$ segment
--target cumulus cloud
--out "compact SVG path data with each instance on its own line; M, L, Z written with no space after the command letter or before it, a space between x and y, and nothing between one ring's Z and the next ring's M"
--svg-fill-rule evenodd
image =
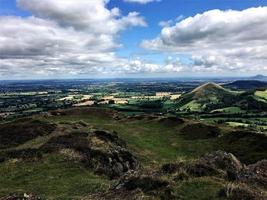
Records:
M158 2L162 0L123 0L126 2L132 3L136 3L145 4L153 2Z
M0 33L0 77L9 77L9 74L21 76L56 75L60 74L64 76L82 74L93 74L102 73L102 71L108 71L108 67L117 67L122 65L128 60L117 57L115 53L116 49L121 46L117 40L119 33L131 26L146 26L145 20L136 12L130 12L127 16L122 16L118 8L108 9L106 6L109 0L56 0L58 1L50 0L17 0L18 6L32 13L31 17L5 16L0 16L0 22L1 26Z
M257 8L250 8L242 11L230 10L223 11L219 10L211 10L185 19L172 26L164 26L161 31L160 35L156 38L152 40L144 40L141 45L143 48L166 52L185 53L192 55L192 60L196 67L212 68L219 69L219 68L233 70L239 69L241 68L246 71L255 70L262 70L266 63L267 41L267 7L259 7Z

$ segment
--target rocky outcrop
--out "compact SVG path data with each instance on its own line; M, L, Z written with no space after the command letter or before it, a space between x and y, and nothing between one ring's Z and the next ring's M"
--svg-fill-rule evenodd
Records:
M240 181L251 184L255 184L259 187L261 187L267 190L267 160L263 160L254 164L248 165L242 172L238 174L238 177L239 181Z
M229 180L235 180L244 167L244 166L233 154L224 152L222 151L217 151L205 155L197 160L190 163L179 162L166 164L161 167L161 171L164 173L174 174L175 173L182 172L194 177L211 176L216 176L228 179Z
M254 189L250 188L246 185L242 184L235 184L231 183L233 184L228 184L220 191L219 196L226 198L230 200L263 200L267 198L261 193L261 192Z
M238 174L244 167L244 166L233 154L224 152L222 151L217 151L212 153L204 155L204 156L188 167L187 172L192 175L199 176L213 176L215 175L224 176L229 180L234 180L236 179Z
M1 197L0 196L0 200L41 200L41 198L33 194L29 194L26 193L22 194L12 194L7 196Z
M130 170L137 170L139 167L139 163L134 155L129 152L126 147L126 143L121 139L118 136L116 132L98 131L94 131L88 132L76 130L65 134L52 137L39 148L27 149L16 150L16 149L3 152L0 152L0 162L4 162L10 159L15 159L29 161L34 161L42 159L44 154L57 153L61 154L67 160L81 163L85 166L92 170L97 174L105 175L112 179L117 178L121 176Z
M148 198L149 199L153 199L153 197L160 197L160 199L169 199L167 200L177 199L168 181L160 176L156 174L150 173L143 173L139 171L130 171L123 176L122 176L116 185L105 193L97 194L91 196L87 199L120 199L139 200Z
M118 137L116 133L112 133L105 131L96 131L88 133L86 132L81 132L73 132L68 135L64 135L52 138L45 144L41 148L42 151L46 153L57 152L65 152L64 155L67 159L71 159L76 158L86 166L93 170L95 173L107 175L108 177L113 178L119 177L125 173L130 170L135 170L139 168L139 164L137 160L126 148L126 143ZM73 153L65 153L70 151Z

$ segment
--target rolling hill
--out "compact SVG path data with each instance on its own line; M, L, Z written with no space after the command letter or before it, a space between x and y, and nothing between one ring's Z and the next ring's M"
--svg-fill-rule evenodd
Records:
M177 101L177 106L181 111L201 112L224 111L227 113L231 113L231 111L235 112L240 113L244 110L248 111L249 110L255 111L260 110L262 111L267 110L267 102L265 98L267 92L263 90L252 90L244 92L240 92L234 91L227 89L217 84L213 83L207 83L196 88L192 91L181 96Z
M262 88L266 88L267 86L267 82L256 80L239 80L237 81L233 81L235 82L228 83L224 85L223 86L230 89L247 90Z
M238 93L228 90L217 84L213 83L207 83L205 84L200 86L196 88L192 91L181 96L177 103L178 107L182 110L193 111L203 111L216 109L226 107L229 105L233 104L238 96Z

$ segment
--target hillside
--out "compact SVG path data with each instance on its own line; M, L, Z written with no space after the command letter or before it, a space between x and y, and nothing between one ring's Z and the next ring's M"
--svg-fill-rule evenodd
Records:
M173 116L163 115L144 114L143 116L129 117L122 113L106 109L96 108L84 108L55 111L48 116L37 116L32 119L19 120L4 124L0 124L0 129L5 129L5 134L0 133L5 143L0 151L0 199L101 199L180 199L184 200L203 199L234 199L251 198L258 199L265 195L266 182L260 173L265 173L266 162L261 160L266 159L267 152L265 147L267 140L265 135L252 132L239 132L235 129L205 124L205 123L187 119L181 119ZM14 129L18 129L17 134L22 138L15 142L12 141ZM228 185L229 181L233 182L231 186ZM260 172L256 176L255 171ZM43 128L38 129L38 125Z
M200 86L196 88L192 91L186 94L182 95L180 99L178 99L177 104L177 105L181 110L194 111L207 111L220 108L226 107L234 103L238 94L229 90L228 90L217 84L213 83L207 83L205 84Z
M266 88L267 86L267 82L256 80L237 80L239 81L235 81L231 83L224 84L223 86L227 88L241 90L249 90L262 88Z
M177 101L177 108L183 111L198 112L210 112L215 113L219 112L228 113L242 113L246 111L254 111L252 112L261 111L267 111L266 90L250 90L246 92L240 92L227 89L217 84L213 83L207 83L196 88L192 91L181 96Z

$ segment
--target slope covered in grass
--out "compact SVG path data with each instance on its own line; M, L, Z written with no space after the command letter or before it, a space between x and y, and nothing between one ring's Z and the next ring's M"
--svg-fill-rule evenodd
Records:
M96 108L87 108L85 109L72 109L60 111L55 111L54 115L46 117L41 116L34 119L43 124L55 124L56 128L49 134L40 135L36 138L29 139L12 145L12 148L2 148L0 155L11 155L7 152L25 152L38 151L39 155L26 160L20 153L0 161L0 197L13 193L34 193L46 199L90 199L90 195L107 190L117 184L118 179L110 180L108 176L99 174L96 168L101 165L102 154L90 154L90 150L105 152L108 157L113 154L115 159L120 160L112 153L119 150L112 145L117 143L112 136L109 140L110 135L95 137L97 135L83 134L88 132L93 134L97 130L105 130L110 133L117 132L118 140L123 148L125 141L127 150L136 157L141 166L141 172L146 171L152 173L166 163L181 161L190 163L207 153L218 150L233 151L242 162L248 163L267 158L265 147L266 136L252 133L240 135L230 128L216 127L189 119L181 119L174 117L145 114L141 116L129 117L119 112ZM193 177L183 180L183 175L176 174L175 178L164 175L155 183L160 184L165 181L172 183L176 195L183 199L208 199L226 199L218 197L219 190L227 181L211 177ZM86 155L101 155L95 159L95 164L92 168L80 160L90 158ZM151 199L158 199L152 194L145 194ZM33 121L28 118L24 123ZM6 124L2 124L0 128L8 126ZM74 131L80 133L70 135ZM169 191L164 191L165 196ZM51 151L55 146L56 150Z
M182 95L179 99L177 103L178 107L183 110L198 111L200 112L205 110L209 110L227 107L227 106L232 104L235 100L237 95L237 93L231 91L224 88L217 84L213 83L207 83L196 88L192 91L186 94Z

